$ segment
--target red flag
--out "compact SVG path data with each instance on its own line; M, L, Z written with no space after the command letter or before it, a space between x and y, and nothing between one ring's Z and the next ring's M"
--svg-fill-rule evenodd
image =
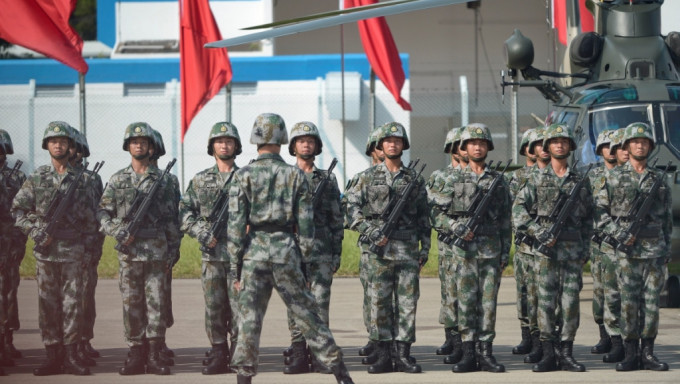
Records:
M232 72L226 49L204 49L204 44L222 39L221 35L209 6L208 0L180 0L180 71L181 93L181 111L182 119L181 136L182 142L191 122L195 116L206 103L218 93L220 89L230 82L232 78Z
M384 17L378 17L365 20L358 21L359 31L366 55L373 70L393 96L399 105L405 110L412 110L411 105L401 97L400 93L404 83L405 78L399 53L389 28ZM378 2L377 0L345 0L344 4L346 8L374 4Z
M553 22L553 26L558 32L558 39L561 44L566 45L567 43L567 17L568 19L567 1L578 1L578 12L579 16L578 24L580 32L590 32L594 31L594 20L593 16L587 8L586 5L586 0L553 0L552 4Z
M38 52L59 61L83 74L87 73L88 67L82 56L83 41L77 33L68 23L71 14L76 6L77 0L0 0L0 38L4 39L13 44L19 45Z

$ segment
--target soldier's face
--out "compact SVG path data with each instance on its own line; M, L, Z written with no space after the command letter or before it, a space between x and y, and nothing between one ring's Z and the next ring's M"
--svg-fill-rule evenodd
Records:
M234 154L236 150L236 140L230 137L218 137L213 140L213 152L216 157L222 160L228 160L234 157Z
M629 161L629 154L627 150L623 149L619 146L615 153L616 158L617 162L618 165L622 165Z
M49 138L48 137L47 146L48 151L51 157L56 160L61 160L67 158L70 154L69 150L70 148L70 140L65 137L53 137Z
M313 157L316 150L316 140L311 136L303 136L295 138L294 148L296 156L300 157L305 160L309 159Z
M466 142L466 148L469 158L474 162L482 162L486 159L488 152L488 141L481 139L472 139Z
M551 156L555 158L560 159L568 157L570 149L570 139L563 137L557 137L559 138L554 138L549 141L548 145L548 149Z
M142 160L150 156L150 150L149 139L145 137L132 137L129 142L128 149L132 157L138 160Z
M403 143L403 139L399 137L388 137L382 140L382 149L384 153L387 158L392 159L400 157L402 153L404 145Z
M376 164L384 162L385 158L385 155L383 151L374 147L374 149L371 155L373 162Z
M459 157L459 162L466 163L470 162L469 161L469 158L467 150L462 149L459 145L458 147L458 152L457 150Z
M538 141L534 142L533 147L534 154L538 154L537 157L538 160L544 163L547 163L550 159L550 154L547 152L543 150L543 148L542 141Z
M616 157L614 153L611 153L611 149L609 145L605 145L601 148L602 154L602 156L605 161L611 164L616 162Z
M532 163L536 162L537 158L534 154L529 153L529 146L527 145L524 150L524 155L526 156L527 160L527 161Z
M633 138L626 143L626 147L631 157L632 156L638 160L642 160L648 157L651 146L650 140L645 138Z

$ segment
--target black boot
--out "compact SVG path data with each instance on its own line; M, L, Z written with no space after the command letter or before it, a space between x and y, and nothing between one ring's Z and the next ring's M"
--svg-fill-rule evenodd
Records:
M63 361L63 367L65 373L70 373L76 375L90 375L90 370L85 366L83 366L78 357L78 352L77 354L78 347L78 343L73 343L65 346L65 350L66 354Z
M369 342L374 344L369 354L362 358L361 362L365 365L371 365L375 363L378 359L379 353L379 348L377 348L377 342L371 341Z
M522 355L527 354L531 351L532 347L532 341L529 327L521 327L521 335L522 339L520 343L512 349L512 353Z
M213 358L213 352L212 348L207 351L206 352L206 358L202 360L202 365L204 366L208 366L211 362Z
M633 340L624 340L624 353L625 357L621 362L617 363L616 368L617 371L632 371L638 369L638 358L637 354L638 350L638 340L637 339Z
M399 353L397 343L397 341L393 339L390 345L390 349L392 361L395 362L397 361L399 357ZM416 361L417 362L415 357L409 355L407 359L412 364L416 364Z
M395 363L395 371L409 373L419 373L423 371L420 365L411 362L410 357L410 350L411 344L406 342L397 341L396 343L398 355L394 361Z
M99 352L95 349L92 346L89 340L85 340L83 343L84 349L84 353L91 358L98 358L101 356Z
M131 347L126 360L124 367L119 368L119 375L137 375L145 373L145 367L146 357L144 353L144 347L141 345L137 345Z
M166 343L165 339L163 339L160 351L161 355L165 356L167 358L171 358L175 357L175 355L174 351L169 348L168 347Z
M494 356L493 357L492 342L481 342L481 353L479 357L479 364L482 371L486 371L496 373L505 372L505 368L503 364L498 364Z
M537 363L542 359L543 353L542 344L540 340L540 332L534 332L531 334L532 342L532 347L530 352L526 355L524 359L524 363L530 364L529 363L533 364Z
M373 374L391 372L393 372L393 367L390 348L391 341L381 341L377 342L376 349L377 358L375 363L369 366L367 372Z
M591 348L591 354L601 354L610 352L612 345L612 340L608 334L603 324L598 324L599 328L600 338L597 344Z
M616 363L620 362L624 359L625 353L624 351L622 337L617 335L615 336L611 336L611 340L612 346L609 352L603 356L603 362L608 363Z
M463 355L461 360L456 364L452 367L452 371L458 373L471 372L477 370L477 361L474 340L469 342L463 342L462 345Z
M202 369L202 374L207 375L211 375L228 373L230 371L229 366L230 359L228 350L228 346L226 342L222 344L214 344L212 348L212 353L210 363L206 367Z
M542 345L543 355L540 361L533 366L532 369L533 372L547 372L554 371L557 369L555 353L554 344L552 341L542 341L541 343Z
M330 368L318 360L318 358L311 353L311 351L310 350L309 358L311 362L311 372L325 374L332 374L333 372Z
M350 376L348 371L344 363L345 362L340 362L340 364L336 366L332 369L332 373L334 374L338 384L355 384Z
M8 358L15 359L22 358L21 352L17 350L13 344L13 330L7 328L5 334L4 347L5 353ZM0 347L2 347L1 343Z
M62 373L61 361L58 356L60 345L56 344L55 345L45 346L46 350L47 360L44 364L37 368L32 371L35 376L44 376L61 374Z
M574 359L573 354L573 341L563 341L561 344L561 357L560 364L562 370L573 372L585 372L585 366L579 363Z
M310 363L309 361L306 343L307 342L303 341L299 342L293 342L293 351L291 355L286 360L287 365L284 369L284 374L294 374L309 373L310 369Z
M367 344L359 349L358 352L359 356L368 356L370 355L375 351L376 347L376 342L369 340Z
M292 343L290 346L286 348L282 351L282 355L285 357L289 357L293 355L292 354L294 349L294 347Z
M77 356L83 366L90 367L96 366L96 361L91 358L86 354L84 345L87 341L81 341L81 342L77 344Z
M656 356L654 356L653 350L655 338L643 338L641 341L641 354L640 358L641 364L641 368L648 370L659 371L667 371L669 368L668 364L659 361Z
M170 368L164 364L160 357L160 353L162 345L162 338L153 338L149 340L149 352L147 362L146 373L150 374L163 375L171 375Z
M8 348L6 348L5 342L6 338L5 334L0 334L0 366L10 367L15 365L12 359L11 352Z
M453 347L453 333L452 335L453 328L445 328L445 341L436 351L436 355L449 355L452 353Z
M238 376L237 374L237 384L251 384L252 382L252 376L244 376L239 374Z
M463 355L462 342L460 334L456 334L452 336L453 340L453 349L451 353L442 360L446 364L456 364L461 360Z

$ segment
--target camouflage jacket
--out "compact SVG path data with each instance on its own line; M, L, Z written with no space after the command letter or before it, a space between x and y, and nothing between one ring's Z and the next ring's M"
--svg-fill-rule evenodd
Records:
M232 173L240 168L234 166L233 171L228 173L220 173L218 167L215 165L196 174L190 182L184 195L179 204L179 212L181 224L181 230L192 237L198 239L205 239L212 235L209 233L212 223L208 220L220 195L229 193L229 185L224 185ZM217 237L218 242L214 249L213 255L202 251L202 260L213 261L229 262L229 256L227 250L227 230L226 225L223 230Z
M119 259L130 261L169 261L168 258L172 253L169 247L174 244L178 244L181 238L181 233L178 229L176 216L177 208L176 200L177 193L170 177L166 177L162 180L154 200L144 219L141 229L130 246L130 254L119 253ZM114 173L111 177L104 191L98 207L97 218L101 226L101 231L107 235L115 238L118 233L128 225L125 219L136 197L148 192L153 184L164 172L150 164L145 173L139 175L129 166Z
M361 173L356 183L350 190L347 197L350 228L371 238L371 234L380 229L384 223L380 216L388 205L393 197L397 196L417 174L415 170L405 167L403 163L399 171L394 176L383 163L372 167ZM388 260L418 260L421 264L427 261L431 240L430 241L431 227L429 221L427 194L424 180L421 175L416 182L416 186L408 197L409 204L403 210L394 234L385 247L384 258Z
M451 192L445 182L448 175L455 172L459 172L460 167L453 167L450 163L448 166L434 171L430 176L427 182L426 187L429 211L429 216L431 227L439 233L449 234L454 221L444 214L449 207L451 202L450 196Z
M315 239L312 253L314 261L318 263L333 263L339 265L342 249L342 241L344 237L343 222L343 215L340 204L340 193L335 175L331 172L329 180L321 194L318 206L314 208ZM311 193L315 191L322 178L326 176L327 171L321 170L314 166L313 171L305 174Z
M313 262L314 224L313 210L311 204L311 193L304 174L296 167L286 164L279 154L261 154L254 162L238 170L234 177L229 192L229 215L227 244L232 266L241 264L242 260L267 261L276 264L306 263ZM249 224L249 232L245 231Z
M167 173L174 192L174 205L175 211L172 215L178 236L174 241L168 244L168 248L171 255L170 257L173 258L173 266L179 259L179 250L181 245L182 235L180 227L181 227L179 209L179 203L182 197L181 194L180 184L177 176L171 173Z
M553 236L549 235L548 230L552 226L552 221L549 217L555 206L560 196L568 194L576 183L584 176L569 166L565 175L561 178L556 175L551 164L542 169L535 168L535 172L530 173L529 180L518 192L512 207L512 215L515 228L518 232L525 232L540 243L547 244L554 240ZM579 192L577 201L570 214L553 248L556 252L557 259L562 261L571 260L579 260L584 261L589 258L589 250L588 243L592 237L593 225L593 203L590 184L587 180ZM534 241L534 254L541 254L535 250L537 245ZM536 212L535 216L530 213Z
M514 202L516 196L519 191L526 183L529 179L531 173L538 169L537 165L529 166L525 166L506 174L506 179L508 183L510 195L510 203ZM516 250L530 255L532 252L531 246L523 242L516 242ZM517 232L513 224L513 228L517 237Z
M16 225L26 234L34 238L42 232L48 223L44 220L56 191L65 192L78 172L76 168L68 166L67 171L64 175L59 175L52 165L45 165L37 168L26 180L14 199L11 212L16 219ZM89 261L89 256L85 255L88 260L80 260L79 253L70 253L69 248L71 243L82 243L81 239L96 230L97 225L95 216L92 207L94 203L92 194L87 187L91 181L91 176L85 172L79 183L69 210L61 221L58 232L53 238L53 246L49 246L52 251L47 255L35 253L35 257L40 260L59 262Z
M594 196L596 207L597 228L605 235L611 236L618 241L624 243L630 240L631 236L627 231L630 224L629 217L634 199L643 191L648 192L655 180L660 177L664 177L661 171L647 167L642 174L638 174L628 162L610 171L608 175L602 176L594 181ZM671 190L665 179L659 190L658 195L653 197L652 207L646 217L646 222L634 243L631 258L649 258L670 257L670 250L672 226L672 211ZM618 224L614 221L618 217L622 218Z
M12 177L9 176L12 170L5 162L0 170L0 237L11 236L20 230L14 226L14 220L10 212L12 201L26 179L25 175L22 171L18 170L14 173Z

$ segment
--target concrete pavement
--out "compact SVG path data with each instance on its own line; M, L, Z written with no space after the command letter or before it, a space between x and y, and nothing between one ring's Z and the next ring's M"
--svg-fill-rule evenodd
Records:
M616 372L613 365L603 363L600 355L590 355L590 347L598 340L598 332L591 313L592 279L586 277L581 295L581 325L574 345L574 357L588 368L586 373L553 372L540 374L531 372L531 366L522 362L523 356L512 355L511 348L519 342L520 329L516 314L514 279L506 277L502 281L498 302L497 335L494 345L494 353L500 363L505 364L508 372L500 374L481 372L454 374L433 351L443 342L443 327L437 323L439 307L439 280L434 278L422 279L417 318L417 339L412 348L412 353L423 367L423 374L396 373L369 375L361 364L356 350L368 340L361 318L362 294L358 278L336 278L333 287L331 307L331 328L338 343L344 350L347 364L356 383L440 383L459 382L536 383L553 382L576 383L680 383L680 309L662 309L659 333L655 349L657 356L670 365L670 372L641 371L626 373ZM173 281L173 295L175 324L167 333L167 343L177 354L171 376L144 375L131 377L118 376L118 369L123 363L127 350L123 337L122 304L117 280L100 280L97 289L97 319L93 344L103 355L92 370L94 374L85 378L68 375L34 377L31 371L42 362L45 356L38 325L37 286L34 280L22 280L19 292L19 306L22 329L15 333L15 346L24 353L24 358L15 360L17 366L4 369L10 376L0 377L0 383L145 383L149 382L176 383L198 382L213 383L236 383L236 375L204 376L200 373L205 350L209 347L204 329L202 288L199 279ZM277 294L273 294L266 317L262 335L259 374L254 378L253 383L335 383L333 376L320 374L284 375L281 350L290 343L285 308Z

